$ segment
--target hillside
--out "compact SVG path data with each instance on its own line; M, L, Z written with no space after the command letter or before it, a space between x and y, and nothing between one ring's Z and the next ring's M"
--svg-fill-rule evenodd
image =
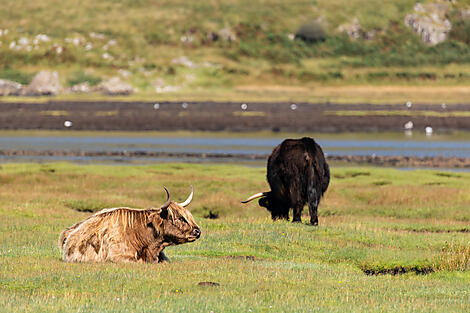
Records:
M183 91L213 88L231 88L242 85L292 85L299 86L372 84L377 85L467 85L470 81L470 36L469 1L427 1L401 0L383 2L379 0L289 1L272 0L254 1L241 0L211 1L86 0L80 2L49 0L34 2L23 0L4 0L0 14L0 77L27 84L35 73L42 69L57 70L64 87L87 81L94 86L107 77L120 76L144 93ZM436 28L444 28L445 38L441 42L425 43L412 27L421 27L415 20L429 18ZM323 33L318 40L293 39L300 26L313 20ZM439 39L440 35L429 34Z

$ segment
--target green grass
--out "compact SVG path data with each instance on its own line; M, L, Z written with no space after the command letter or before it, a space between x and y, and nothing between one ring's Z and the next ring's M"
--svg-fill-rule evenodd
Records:
M128 1L104 0L100 2L85 0L78 6L71 5L69 1L44 0L39 3L22 0L5 0L0 15L0 29L9 31L0 35L0 77L15 79L26 84L32 75L42 69L58 70L64 86L86 81L93 85L110 76L121 75L139 89L139 93L155 95L155 81L162 77L167 84L181 87L180 92L198 92L202 89L232 89L241 85L293 85L310 87L325 85L445 85L467 86L470 81L470 51L468 47L468 21L462 19L457 10L465 8L465 3L450 4L449 17L454 26L447 42L430 48L420 41L419 37L404 25L405 15L413 11L416 0L401 0L384 3L380 0L328 1L288 1L270 0L262 1L230 0L221 2L201 1L196 2L151 0ZM326 40L318 43L305 43L288 39L302 24L312 20L319 20L327 34ZM378 34L371 40L352 40L337 31L339 26L352 21L355 16L366 31L375 30ZM208 32L219 32L227 27L238 37L233 43L221 40L212 42L207 39ZM196 66L189 68L171 61L179 56L187 56ZM40 33L49 36L49 40L33 42Z
M319 209L320 223L319 228L287 222L272 222L267 211L256 204L243 205L238 202L253 193L267 189L264 169L230 165L204 165L170 164L135 166L78 165L66 163L34 164L14 164L2 163L0 170L0 235L0 312L58 312L62 311L111 312L161 311L168 312L331 312L466 312L469 306L470 261L470 234L467 230L470 220L470 174L420 170L413 171L373 168L333 168L331 185ZM191 183L195 188L195 197L190 207L204 234L197 242L165 249L172 262L168 264L68 264L61 261L57 242L60 232L66 227L86 217L103 206L123 204L142 208L161 204L165 198L162 185L168 186L175 200L186 199ZM401 275L366 275L363 271L385 273L399 270L410 271ZM205 219L208 210L219 213L219 219ZM200 282L217 282L220 286L198 286Z

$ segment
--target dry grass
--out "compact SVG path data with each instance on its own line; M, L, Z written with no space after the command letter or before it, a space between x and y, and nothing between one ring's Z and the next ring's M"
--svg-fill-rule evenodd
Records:
M441 270L454 271L463 271L470 270L470 247L469 242L465 243L461 242L448 242L442 249L440 259L437 268Z

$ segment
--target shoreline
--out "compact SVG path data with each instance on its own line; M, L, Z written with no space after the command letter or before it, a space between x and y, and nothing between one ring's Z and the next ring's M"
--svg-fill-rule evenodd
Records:
M154 158L177 159L189 159L219 162L225 160L236 160L241 162L252 161L266 162L269 154L248 154L216 153L194 153L162 152L132 151L95 151L73 150L34 150L6 149L0 151L0 157L49 157L53 158L68 157L77 157L92 158L96 157L105 158L126 158L136 160L142 160ZM326 158L329 163L335 164L364 165L388 167L413 168L470 168L470 158L446 157L423 157L401 156L378 156L372 155L368 156L336 155L327 155Z

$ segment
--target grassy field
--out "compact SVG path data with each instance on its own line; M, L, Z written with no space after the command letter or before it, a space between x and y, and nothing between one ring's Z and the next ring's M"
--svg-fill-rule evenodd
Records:
M41 103L51 101L157 101L222 101L245 102L298 102L321 103L358 104L368 103L376 105L405 103L411 100L416 107L422 104L456 104L467 103L470 96L470 86L413 86L407 85L389 86L365 85L325 86L293 87L278 85L257 85L246 85L230 88L209 87L204 89L198 88L192 88L171 93L157 94L152 90L147 90L128 96L109 97L99 93L83 94L64 94L53 98L47 97L15 97L11 96L0 98L1 102Z
M266 189L265 169L230 165L199 165L173 164L134 166L79 165L64 163L38 164L3 164L0 169L0 312L139 312L143 311L184 312L467 312L470 305L470 174L434 171L404 171L374 168L333 168L331 185L319 209L320 227L271 221L266 210L254 204L242 206L239 201L252 193ZM195 198L190 207L203 232L202 237L194 243L168 248L165 252L172 262L168 264L68 264L61 261L57 241L60 232L66 227L88 216L99 208L127 205L141 208L160 205L164 199L162 185L168 186L175 200L186 199L191 183L195 188ZM218 219L208 219L209 212L218 215ZM199 282L215 282L216 286L204 285Z
M46 0L37 3L23 0L5 0L0 15L0 77L14 80L26 84L40 69L53 69L59 72L63 85L67 86L86 81L93 85L110 76L118 75L129 81L143 93L155 94L156 85L171 86L184 93L216 88L233 90L240 86L302 86L307 87L364 85L467 86L470 80L469 22L459 12L468 5L464 0L449 4L448 16L453 26L448 41L432 47L427 46L404 23L405 16L413 11L416 0L397 0L384 3L380 0L292 1L267 0L261 1L234 0L189 2L185 1L147 0L130 1L124 0L82 1L78 7L69 1ZM302 24L316 19L328 35L324 41L312 43L289 39ZM374 38L352 40L338 29L341 25L350 24L356 17L365 32L374 31ZM236 38L232 41L208 39L208 33L222 34L224 29ZM425 4L436 1L418 1Z

